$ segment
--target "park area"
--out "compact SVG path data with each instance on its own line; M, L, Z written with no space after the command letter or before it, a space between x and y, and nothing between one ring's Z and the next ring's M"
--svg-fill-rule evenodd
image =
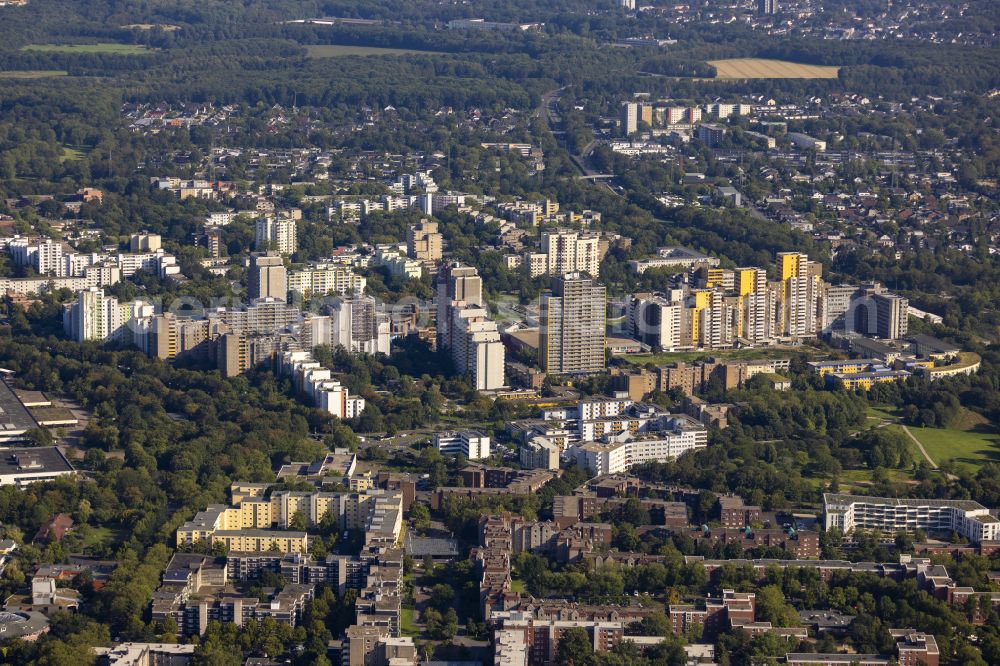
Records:
M839 67L802 64L778 60L750 58L714 60L708 63L717 69L716 79L819 79L823 78L830 79L838 77Z
M867 419L869 427L885 427L905 435L910 444L914 460L925 460L917 442L922 446L936 466L947 462L973 469L990 462L1000 462L1000 430L981 415L964 408L949 428L907 426L902 423L900 411L886 405L869 406Z
M1000 462L1000 433L988 426L981 426L971 430L964 430L952 428L933 428L908 426L907 429L923 446L932 460L939 465L946 462L969 468L976 468L988 462ZM915 458L919 460L921 456L915 451Z

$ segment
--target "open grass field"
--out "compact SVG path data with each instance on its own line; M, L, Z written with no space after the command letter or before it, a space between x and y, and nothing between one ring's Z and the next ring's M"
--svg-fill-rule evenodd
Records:
M907 426L907 430L921 443L929 456L938 465L950 461L963 466L975 468L988 462L1000 462L1000 430L980 414L962 407L951 428L934 428ZM909 442L914 459L919 461L925 459L918 448L906 434L899 423L901 415L899 410L887 405L874 405L867 408L866 425L870 428L883 426L900 433Z
M716 66L718 79L739 79L796 78L803 79L838 78L838 67L810 65L777 60L748 58L709 61L709 65Z
M357 56L400 55L420 54L429 55L446 55L442 52L417 50L347 45L306 45L308 56L312 58L331 58Z
M909 426L908 430L919 440L933 460L939 465L947 461L970 468L975 468L988 462L1000 462L1000 433L995 428L981 425L972 430L963 430L951 428L930 428ZM913 446L914 457L918 460L922 459L916 446Z
M21 51L30 51L54 53L81 54L137 55L141 55L152 52L150 48L140 45L111 43L98 43L96 44L32 44L22 47Z
M20 71L0 71L0 79L15 79L22 80L44 78L67 76L69 72L62 70L22 70Z
M421 634L420 628L416 622L417 611L413 608L403 607L400 610L400 631L404 636L417 637Z

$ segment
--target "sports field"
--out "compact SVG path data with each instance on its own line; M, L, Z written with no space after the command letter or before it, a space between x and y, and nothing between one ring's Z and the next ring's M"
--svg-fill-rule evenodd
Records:
M69 72L62 70L21 70L17 71L0 71L0 79L33 79L54 77L67 76Z
M137 55L141 55L151 52L151 49L141 45L110 43L98 43L96 44L32 44L22 47L21 51L30 51L54 53L81 54Z
M778 60L747 58L715 60L707 63L716 67L718 79L753 79L776 78L800 78L804 79L827 78L838 78L838 67L833 66L823 66L802 64Z
M309 45L305 47L310 58L330 58L356 56L399 55L421 54L430 55L443 55L443 52L417 50L347 45Z

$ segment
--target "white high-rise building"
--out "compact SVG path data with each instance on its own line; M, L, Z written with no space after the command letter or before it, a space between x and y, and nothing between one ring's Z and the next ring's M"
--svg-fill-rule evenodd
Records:
M283 260L276 252L251 254L248 272L248 290L250 299L265 298L272 298L284 301L287 295L287 275Z
M121 303L114 297L106 295L102 289L94 287L78 292L77 300L64 311L64 329L71 338L78 342L83 342L89 340L135 342L135 335L127 325L134 320L149 320L154 314L152 305L144 301Z
M438 282L437 325L438 349L449 349L457 370L470 376L477 390L494 390L504 386L504 365L505 353L496 324L488 316L488 311L483 307L482 281L475 268L454 264L444 266Z
M296 292L306 298L321 296L331 293L344 294L353 294L363 292L366 286L366 278L358 274L349 266L333 263L322 263L313 265L301 270L290 271L287 276L287 291Z
M488 311L473 305L451 307L451 347L452 357L458 372L469 375L475 389L480 390L495 390L504 386L504 368L505 352L496 323L488 318Z
M386 314L378 311L375 299L371 297L357 296L339 300L333 304L330 318L330 336L328 344L335 346L342 346L350 352L376 354L374 353L390 354L390 324Z
M40 275L50 275L59 277L64 276L63 245L61 242L50 239L46 239L46 241L39 245L36 264L36 269Z
M565 229L552 232L543 233L541 237L541 248L543 253L547 255L547 269L549 273L556 275L574 272L584 272L593 277L598 277L601 258L600 251L600 235L593 233L584 233Z
M459 302L465 304L479 306L483 305L482 292L482 280L475 268L454 263L443 266L437 284L437 306L436 310L437 342L438 348L443 349L451 346L450 311L453 302Z
M256 220L256 230L255 247L259 250L275 249L282 254L292 254L297 250L296 221L288 217L263 217Z
M638 131L639 111L639 104L631 102L624 102L621 107L621 126L622 132L626 137L634 134ZM627 0L632 2L634 10L634 0Z
M709 307L701 310L696 314L699 318L698 330L699 334L698 346L705 348L717 348L731 345L733 341L733 309L727 304L718 301L722 299L712 299L716 301Z
M14 263L20 266L30 266L40 275L59 277L67 276L64 258L63 242L47 238L16 238L8 243L8 250Z
M348 419L360 416L366 405L364 398L351 396L349 390L337 380L332 378L331 371L314 360L310 352L304 351L287 351L279 356L279 372L283 375L290 376L296 389L306 395L316 407L342 419Z
M120 312L117 299L106 295L102 289L92 288L78 292L77 302L70 307L70 326L68 332L75 341L82 342L88 340L106 340L121 327Z
M383 312L378 311L374 297L358 297L339 300L332 305L329 315L308 315L303 320L301 328L301 343L305 349L310 350L319 345L341 346L352 353L389 354L391 341L389 317Z
M332 337L332 326L331 317L326 315L308 315L303 318L301 333L301 343L304 349L311 350L318 346L323 345L330 346Z
M632 337L652 347L658 347L664 350L673 350L682 344L683 301L674 301L662 294L636 294L629 303L628 320Z
M606 367L606 288L577 272L554 277L551 290L541 296L541 324L539 346L539 362L545 372L551 374L573 374L602 372Z
M849 312L852 300L859 290L856 285L825 285L821 291L820 297L819 314L820 324L822 331L829 332L837 326L844 329L846 322L845 315Z
M754 343L763 343L772 337L772 332L770 312L772 311L773 303L772 294L765 289L758 293L751 293L743 296L742 329L742 337Z
M811 277L792 277L787 280L785 286L785 312L786 334L792 336L806 336L812 333L809 327L810 311L810 289Z
M668 107L665 112L665 117L667 124L672 125L682 123L689 115L689 111L688 107Z
M781 314L781 334L794 337L814 335L817 329L818 313L817 305L819 286L820 266L814 262L809 261L808 256L802 253L790 252L777 253L781 276L780 310Z

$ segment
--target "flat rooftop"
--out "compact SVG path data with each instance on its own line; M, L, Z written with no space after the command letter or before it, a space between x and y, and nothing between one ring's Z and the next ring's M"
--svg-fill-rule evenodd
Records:
M941 340L932 336L924 334L914 334L907 339L915 343L933 353L956 353L960 351L959 347L950 343Z
M847 380L858 379L883 379L888 377L895 378L900 378L907 377L911 375L908 371L900 370L876 370L876 371L853 373L835 373L834 376L838 378Z
M988 510L978 502L971 500L907 499L903 499L832 493L824 493L824 504L851 504L855 503L878 504L919 508L926 507L954 508L968 511L979 510Z
M14 392L17 397L26 407L43 406L49 406L52 404L47 397L40 391L36 391L20 389L14 389Z
M14 448L6 448L0 449L0 476L8 476L22 474L34 474L60 472L65 473L73 472L75 470L59 449L54 447Z
M856 359L842 359L826 361L814 361L808 362L808 365L817 369L834 368L846 366L855 366L866 365L879 366L884 363L878 359L868 358L858 358Z
M48 626L49 622L47 617L41 613L33 611L0 611L0 629L6 639L31 635L45 630Z
M540 333L538 328L531 328L507 333L508 336L522 346L528 348L533 352L537 352L540 342Z
M18 435L39 425L5 380L0 382L0 437L6 435Z
M860 338L851 341L852 346L859 347L863 347L866 351L873 352L877 352L881 354L902 354L902 351L879 340L868 338Z
M64 407L48 406L30 407L30 413L37 422L41 425L74 425L78 423L78 419L70 409Z
M657 249L657 258L670 258L694 260L701 259L709 259L709 256L690 248L681 246L665 246Z

